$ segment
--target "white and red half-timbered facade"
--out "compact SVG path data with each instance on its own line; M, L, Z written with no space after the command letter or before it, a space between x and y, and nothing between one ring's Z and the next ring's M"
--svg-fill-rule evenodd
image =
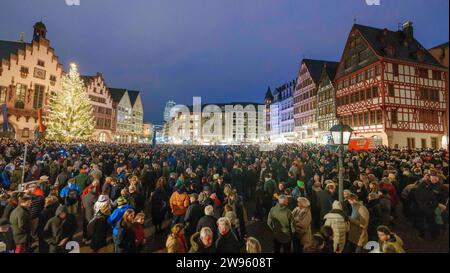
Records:
M355 24L350 33L335 77L337 114L344 124L350 125L354 130L354 136L373 137L383 144L392 147L426 148L424 147L438 148L442 147L442 139L444 135L445 114L447 110L446 97L448 90L446 79L448 71L414 38L412 23L406 21L401 30L393 31L364 26Z

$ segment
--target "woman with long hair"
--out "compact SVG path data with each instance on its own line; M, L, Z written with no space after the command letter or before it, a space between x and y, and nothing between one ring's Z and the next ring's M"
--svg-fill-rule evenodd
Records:
M165 177L160 177L157 182L155 190L151 196L151 208L152 222L155 227L155 232L158 233L162 232L162 224L165 217L167 211L168 197L166 191L164 187L166 181Z
M180 223L178 223L173 226L171 230L171 234L168 237L166 243L167 252L170 253L187 253L188 249L184 233L184 225Z
M127 209L124 214L119 224L119 228L116 242L115 251L117 253L132 253L136 252L135 239L135 234L133 224L135 217L135 213L133 209Z

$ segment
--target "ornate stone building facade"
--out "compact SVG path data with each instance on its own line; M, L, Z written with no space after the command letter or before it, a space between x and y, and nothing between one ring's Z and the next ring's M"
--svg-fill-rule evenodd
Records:
M4 108L0 116L1 130L6 129L7 132L2 132L3 136L14 138L18 140L29 140L34 139L38 131L43 129L43 122L51 93L60 91L63 72L63 67L59 62L54 50L50 45L50 41L46 38L47 34L46 26L41 22L34 24L33 40L29 43L22 41L0 41L0 104ZM4 125L6 120L7 126Z

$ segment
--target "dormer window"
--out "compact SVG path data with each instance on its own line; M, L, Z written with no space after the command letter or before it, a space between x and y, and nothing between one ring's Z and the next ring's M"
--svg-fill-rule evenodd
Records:
M45 66L45 62L41 60L38 60L37 65L43 67Z
M385 49L386 54L390 57L394 57L395 55L395 47L391 46L393 45L388 45Z
M423 50L418 50L417 53L417 57L418 61L422 62L423 60L424 62L425 54L423 51Z

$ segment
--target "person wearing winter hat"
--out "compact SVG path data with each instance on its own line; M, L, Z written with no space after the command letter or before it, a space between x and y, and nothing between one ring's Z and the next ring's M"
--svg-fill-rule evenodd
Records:
M49 253L63 253L65 250L65 244L69 241L76 231L77 227L75 216L71 215L68 211L67 206L61 205L56 209L55 216L49 220L44 228L44 237L49 246Z
M378 236L379 242L379 251L382 253L405 253L405 251L403 247L403 242L401 238L395 234L391 232L391 230L386 226L381 225L377 229Z
M333 230L333 234L334 250L336 253L340 253L343 251L346 241L346 235L349 230L349 221L348 217L344 212L341 203L338 201L334 201L332 205L332 210L324 216L325 221L324 226L330 226Z
M111 209L112 203L108 195L104 194L103 194L99 196L95 204L94 205L94 213L98 213L103 207L108 206L110 210Z
M121 220L126 210L131 209L135 209L130 205L129 205L127 200L126 198L121 196L116 200L117 202L117 207L107 219L107 223L111 225L113 228L113 240L117 239L118 231L118 224Z
M307 192L305 188L305 183L303 181L299 180L297 180L296 185L292 192L292 197L296 200L300 197L307 197Z
M99 250L107 245L107 235L109 228L107 221L107 217L111 214L111 203L107 195L100 195L99 199L94 206L95 215L93 219L88 223L87 230L88 237L90 238L90 246L94 253L99 251Z

